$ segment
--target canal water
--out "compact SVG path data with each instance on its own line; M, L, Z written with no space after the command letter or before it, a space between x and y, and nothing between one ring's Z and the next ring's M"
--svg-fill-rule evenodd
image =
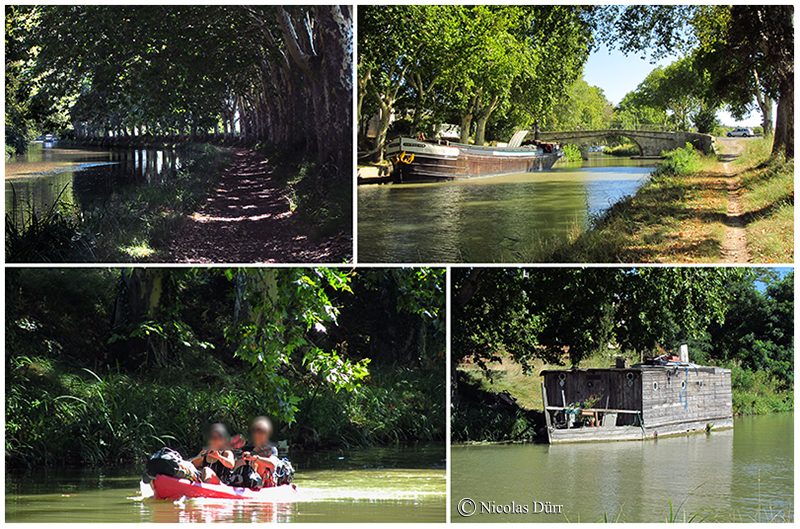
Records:
M591 216L597 215L624 196L634 194L652 171L654 162L607 156L598 153L581 163L558 162L552 171L511 175L436 184L364 185L358 187L358 258L360 262L398 262L407 263L430 262L462 262L485 263L516 260L514 252L525 251L552 237L565 238L576 230L585 229Z
M793 521L794 478L793 413L735 419L735 429L652 440L564 445L529 444L453 447L451 454L452 521L458 522L596 522L604 519L637 522L665 522L670 516L670 500L679 522L700 512L698 519L723 522ZM466 499L474 501L478 512L466 518L458 513L459 501L465 513L472 512L472 503ZM528 514L502 513L521 505L528 506ZM481 513L481 501L489 511L500 510L499 514Z
M32 210L40 214L58 201L77 206L83 211L102 205L114 192L127 185L144 185L158 183L174 174L181 164L181 155L175 151L144 149L89 150L80 148L61 148L58 143L31 143L27 153L5 161L5 200L6 212L16 224L25 223Z
M299 493L297 501L289 504L252 503L233 500L190 499L176 502L143 499L140 493L141 469L66 471L6 476L5 522L51 522L283 522L445 522L446 503L444 446L427 445L410 448L373 448L360 450L319 452L311 455L290 455L296 470L295 482Z

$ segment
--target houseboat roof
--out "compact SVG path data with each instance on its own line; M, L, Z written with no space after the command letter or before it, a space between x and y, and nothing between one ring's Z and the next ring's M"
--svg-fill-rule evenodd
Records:
M590 373L613 372L627 372L634 371L638 372L653 371L669 371L677 369L681 370L688 369L699 372L712 373L720 373L731 372L727 369L713 366L705 366L688 363L669 362L660 364L635 364L626 368L608 367L610 368L581 368L559 369L550 369L541 371L540 375L555 373Z

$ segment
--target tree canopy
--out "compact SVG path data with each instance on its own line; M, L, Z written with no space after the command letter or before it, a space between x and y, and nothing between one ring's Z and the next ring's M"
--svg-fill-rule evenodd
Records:
M364 6L359 11L358 119L369 118L377 111L380 121L375 141L366 150L366 155L381 152L391 119L411 115L413 134L426 121L425 133L438 123L453 122L461 125L461 141L466 142L475 129L475 143L482 144L486 139L487 124L509 112L529 123L542 118L552 103L561 98L578 78L593 43L589 11L558 6Z
M677 6L609 6L605 12L604 37L607 42L620 48L624 53L650 53L657 58L672 54L695 55L696 63L708 77L712 94L720 101L728 104L735 114L742 115L755 101L762 112L766 130L770 131L771 115L771 99L778 102L772 154L781 154L793 159L793 110L794 42L793 5L741 5L719 6L681 5Z
M740 269L670 268L602 269L582 268L504 269L456 268L453 273L453 363L468 359L481 365L500 360L505 353L527 371L536 359L559 365L567 359L576 366L585 358L613 347L623 352L652 353L663 348L676 349L682 343L697 342L708 334L740 325L727 342L715 343L705 358L718 361L747 357L756 365L760 357L774 358L778 371L784 370L790 329L786 315L792 311L785 297L792 284L791 277L770 287L767 295L776 297L774 315L763 315L768 319L773 318L780 331L765 330L757 323L728 323L725 317L747 318L738 306L749 303L746 296L762 299L753 286L755 277ZM759 339L747 337L747 333L769 334L772 345L752 347Z
M14 82L6 92L7 101L28 101L27 108L16 108L11 125L24 127L25 119L37 122L40 128L72 126L78 136L126 135L238 135L248 140L269 142L279 148L305 149L334 171L349 171L350 107L352 95L352 15L350 6L281 7L275 6L10 6L6 8L7 44L6 68Z

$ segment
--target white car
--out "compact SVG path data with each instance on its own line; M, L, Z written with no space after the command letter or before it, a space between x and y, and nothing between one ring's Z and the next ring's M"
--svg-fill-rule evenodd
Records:
M750 128L738 128L734 130L727 133L726 137L750 137L754 136L754 131Z

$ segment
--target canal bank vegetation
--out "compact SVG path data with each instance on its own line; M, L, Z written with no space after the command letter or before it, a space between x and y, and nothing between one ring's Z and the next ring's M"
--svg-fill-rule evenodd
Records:
M569 366L608 368L621 356L633 363L676 350L682 342L689 345L689 360L700 365L714 365L732 369L733 408L736 415L760 414L793 410L793 364L794 296L793 273L786 270L754 269L542 269L455 269L453 278L452 421L453 440L461 442L532 440L543 425L540 372L544 369L563 369Z
M590 222L588 229L577 226L566 240L554 238L540 241L532 247L516 251L512 259L521 262L596 262L647 263L670 262L701 263L721 262L728 209L728 182L730 178L739 178L742 187L741 198L751 262L773 263L792 262L794 253L794 160L770 155L771 139L733 140L744 151L731 166L734 174L727 174L717 155L703 156L690 146L667 153L647 182L639 188L634 196L625 197Z
M371 269L367 270L301 269L14 269L7 274L6 367L6 461L8 466L113 465L122 462L140 462L164 444L189 455L200 448L203 429L211 422L225 422L234 433L244 433L253 416L268 414L276 423L275 440L288 440L293 450L444 441L446 421L444 355L444 269Z
M85 209L62 196L71 191L65 188L51 206L43 214L37 214L30 205L14 204L14 208L23 208L28 220L22 225L12 222L9 213L6 220L6 262L40 262L45 263L68 262L155 262L167 260L166 247L177 229L185 223L186 217L196 211L204 202L217 183L221 172L230 161L230 155L227 150L207 144L189 144L181 147L185 157L177 170L156 182L145 185L132 184L116 190L109 199Z

